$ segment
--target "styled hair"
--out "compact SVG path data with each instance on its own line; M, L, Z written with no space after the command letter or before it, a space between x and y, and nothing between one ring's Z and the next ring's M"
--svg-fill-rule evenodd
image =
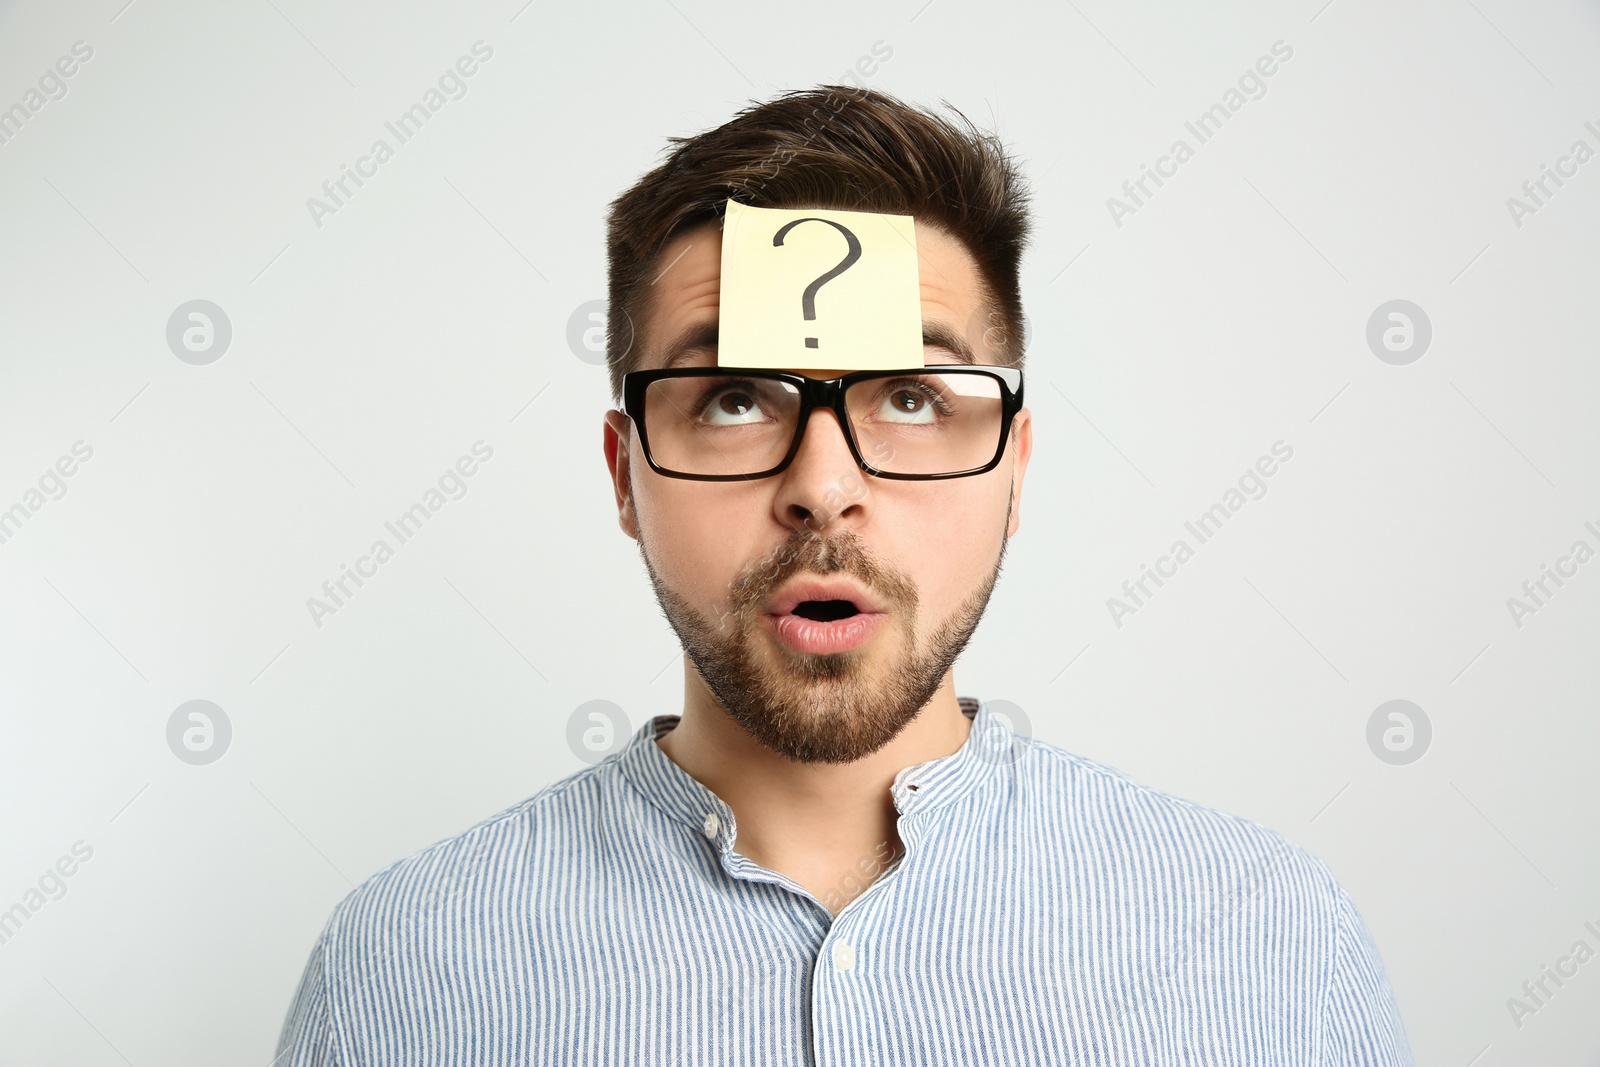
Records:
M853 210L912 215L920 224L933 224L959 240L973 258L983 286L989 339L1004 365L1022 366L1024 341L1018 265L1029 234L1028 191L1019 167L995 135L983 132L946 101L956 121L913 107L886 93L843 85L822 85L813 89L789 91L765 103L753 104L722 125L691 137L670 137L668 158L611 202L608 220L608 291L607 358L613 400L620 400L622 375L638 367L644 347L634 330L649 319L658 256L678 234L723 216L728 197L752 207Z

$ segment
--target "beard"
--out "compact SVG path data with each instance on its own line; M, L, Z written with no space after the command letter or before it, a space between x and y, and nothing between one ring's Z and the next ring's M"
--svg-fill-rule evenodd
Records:
M1000 573L1007 543L1005 536L991 571L975 591L931 631L924 647L918 647L917 587L907 574L875 560L857 534L847 529L826 539L808 528L796 529L777 551L742 568L729 588L732 607L713 623L663 581L652 566L641 535L638 547L663 612L710 691L730 716L764 747L797 763L848 764L872 754L894 739L925 707L976 630ZM825 575L842 572L855 578L882 600L889 616L876 641L848 651L822 654L796 652L763 635L765 608L777 590L798 574ZM890 658L875 650L894 629L901 633L907 652ZM777 650L777 658L757 647L765 642ZM1010 498L1002 531L1010 524ZM873 656L887 661L874 670Z

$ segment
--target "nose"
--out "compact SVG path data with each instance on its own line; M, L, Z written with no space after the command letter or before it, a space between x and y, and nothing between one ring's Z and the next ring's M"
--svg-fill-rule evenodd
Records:
M784 525L797 529L802 525L818 534L827 533L840 522L853 519L858 523L864 520L870 509L870 493L866 478L855 460L836 414L830 410L819 408L812 411L791 465L778 476L780 483L774 502L775 515Z

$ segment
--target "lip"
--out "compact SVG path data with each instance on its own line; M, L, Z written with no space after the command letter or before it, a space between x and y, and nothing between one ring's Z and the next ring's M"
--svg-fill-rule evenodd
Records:
M887 616L884 605L855 582L843 577L828 578L812 577L794 581L769 602L767 618L778 640L794 651L812 654L830 654L846 652L863 645L874 636ZM811 620L794 614L794 608L804 601L849 601L857 610L857 614L846 618L828 621Z
M839 578L812 578L797 581L788 586L767 605L767 614L776 617L789 617L796 606L805 601L843 600L852 603L861 615L883 615L886 607L853 581ZM851 621L847 619L817 625L834 625Z
M875 612L858 614L844 619L829 621L810 620L793 614L771 615L767 617L778 639L795 652L814 654L832 654L850 651L868 642L877 632L887 615Z

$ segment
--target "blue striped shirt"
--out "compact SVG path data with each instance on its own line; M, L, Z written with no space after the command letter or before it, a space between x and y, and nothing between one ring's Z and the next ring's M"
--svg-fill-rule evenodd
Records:
M1114 769L1015 733L981 701L960 700L974 727L957 753L902 769L891 784L903 849L836 917L799 883L739 855L733 810L653 743L679 720L666 714L646 722L619 752L493 817L377 872L337 905L316 942L284 1023L277 1062L288 1067L434 1065L947 1065L1410 1065L1413 1060L1380 955L1351 899L1320 860L1267 827L1141 786Z

